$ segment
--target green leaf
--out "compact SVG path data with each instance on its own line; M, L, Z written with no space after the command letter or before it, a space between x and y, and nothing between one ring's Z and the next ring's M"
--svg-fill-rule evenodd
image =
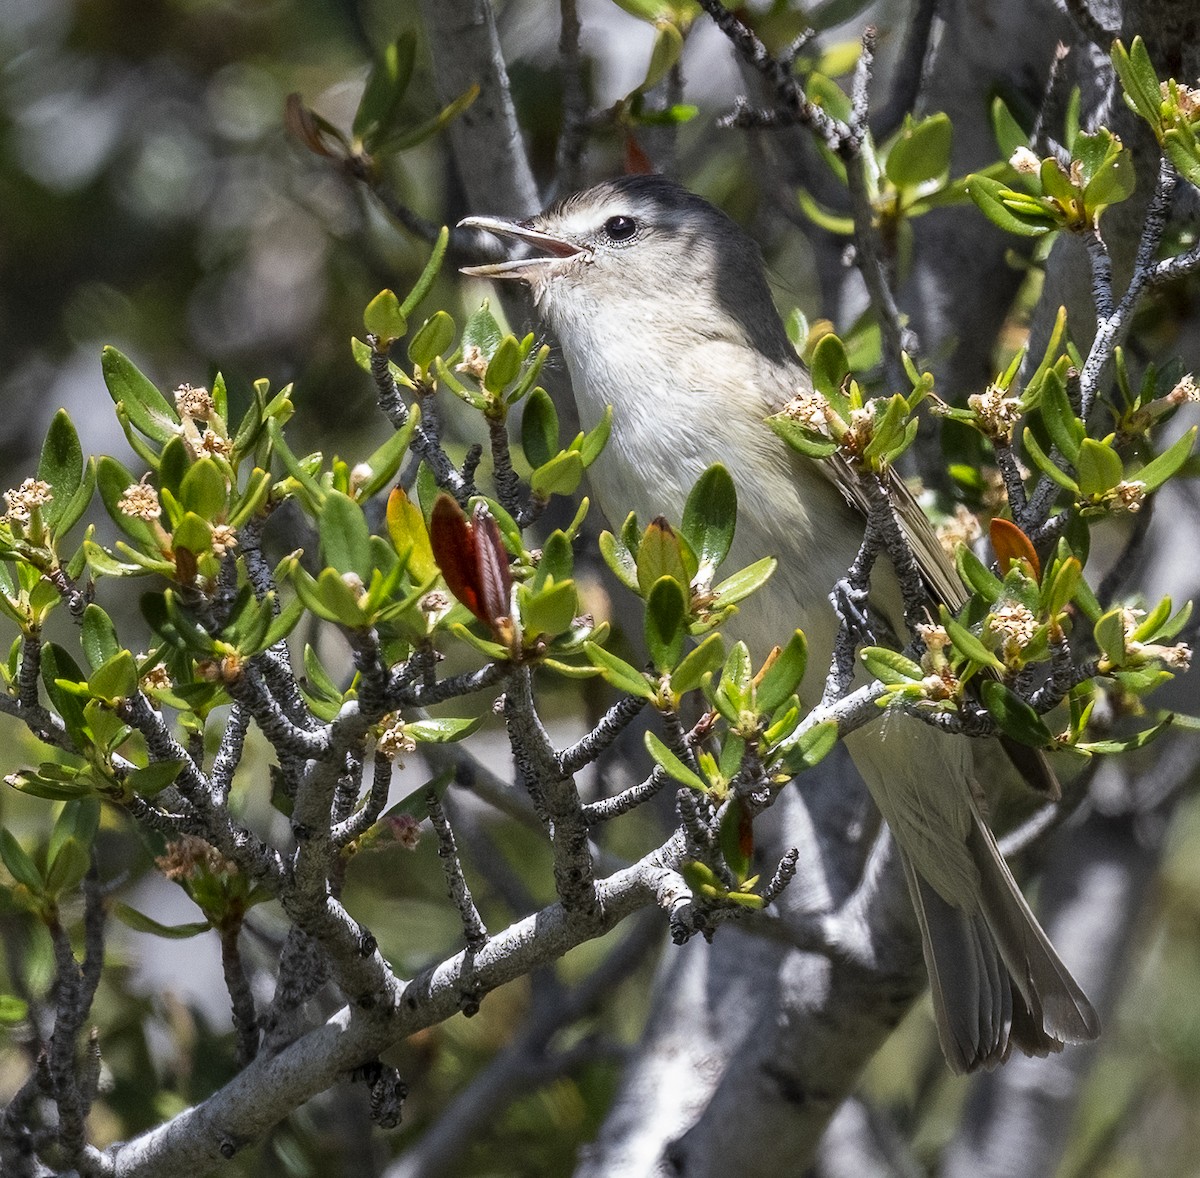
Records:
M503 339L503 334L497 321L490 311L488 303L485 301L478 310L471 315L464 329L462 344L464 351L472 347L478 348L485 360L489 362Z
M0 1026L12 1027L26 1020L29 1012L28 1003L24 1000L8 993L0 993Z
M0 860L18 883L22 884L36 895L42 894L44 883L42 876L32 858L27 854L11 831L6 828L0 828Z
M885 165L885 173L897 188L913 187L942 177L949 169L952 134L951 122L947 114L938 112L915 123L907 115L897 138L889 149Z
M987 679L983 681L980 689L984 706L1003 733L1022 744L1038 748L1054 744L1054 737L1042 719L1033 708L998 680Z
M135 931L152 934L167 939L187 939L208 931L212 926L208 920L174 925L165 925L119 901L113 908L113 914L124 924Z
M817 460L829 457L839 449L839 444L825 435L806 427L785 413L771 415L766 420L768 425L789 447L810 458Z
M1075 464L1078 475L1080 492L1086 497L1099 497L1110 491L1122 481L1124 474L1122 460L1114 449L1092 438L1084 438L1080 445L1078 458Z
M634 667L593 642L587 642L584 647L587 657L600 671L603 678L612 686L629 695L650 701L654 700L655 694L646 677Z
M656 763L671 777L682 784L703 793L708 791L708 784L678 757L664 742L651 731L647 731L644 736L645 746Z
M406 320L428 293L439 272L449 241L449 228L443 225L434 245L429 259L421 275L400 306L401 316Z
M47 871L45 885L46 896L54 897L73 890L80 884L90 868L91 858L89 845L74 837L68 837L50 861Z
M1197 436L1197 427L1193 426L1188 430L1169 448L1150 462L1133 476L1139 482L1143 484L1147 493L1156 490L1181 469L1191 453Z
M610 531L601 532L598 543L602 557L617 578L628 588L636 592L638 588L636 563L632 554Z
M954 617L944 605L939 605L939 612L941 621L957 651L972 661L999 671L1005 670L1003 664L982 642Z
M173 783L178 777L184 766L185 761L178 759L153 762L130 772L125 779L125 785L138 796L149 798L154 796Z
M724 812L718 832L718 844L727 865L738 882L745 880L751 867L753 843L751 819L738 798L734 797Z
M1039 397L1039 410L1051 440L1067 460L1073 465L1077 464L1081 445L1086 436L1086 430L1082 422L1076 416L1068 398L1065 385L1055 368L1046 370Z
M368 304L364 312L364 325L366 332L377 337L380 347L386 350L393 343L407 333L407 319L393 290L385 289L375 296Z
M330 490L327 494L318 523L322 555L325 564L341 573L355 572L365 583L369 581L373 567L370 543L370 531L362 508L347 496L336 490Z
M436 718L406 722L404 728L406 733L419 743L445 743L458 741L477 731L485 719L484 714L470 718Z
M841 387L850 371L844 344L836 335L829 333L820 338L813 351L810 367L810 372L814 389L828 398L841 395Z
M724 641L720 634L714 633L709 635L682 659L671 675L671 686L674 692L680 696L699 687L705 674L716 671L723 663L725 658Z
M437 310L415 333L408 346L408 356L411 362L423 369L428 369L436 357L444 353L453 343L456 328L453 318L443 310Z
M1080 486L1042 450L1030 428L1026 427L1023 433L1024 446L1032 462L1056 484L1075 495L1080 493Z
M1132 154L1126 148L1110 153L1088 181L1084 190L1084 202L1089 217L1094 219L1103 209L1125 200L1131 196L1135 188L1136 178ZM1077 142L1086 136L1082 134L1077 137Z
M114 624L106 612L99 606L90 602L86 607L81 622L81 645L90 667L93 671L109 659L119 653L122 648L118 640Z
M1132 106L1154 129L1156 136L1161 136L1161 101L1159 81L1142 38L1136 36L1127 52L1121 40L1114 41L1111 52L1111 58L1123 88Z
M569 630L572 622L578 613L578 595L574 583L569 580L545 582L545 586L535 590L523 585L518 588L518 597L521 621L524 637L528 641L539 635L554 637Z
M49 484L53 490L53 499L42 508L43 519L53 532L83 482L85 465L77 432L67 412L61 408L52 420L43 445L36 476L40 480Z
M839 236L851 236L854 232L854 222L851 216L837 213L823 206L803 187L797 189L796 196L801 211L818 227Z
M690 585L691 577L687 568L679 536L662 517L648 524L637 550L636 562L638 587L643 596L648 596L651 589L660 578L666 577L673 578L682 586Z
M828 720L814 725L803 732L797 740L785 748L778 764L780 769L790 776L795 776L819 763L838 743L838 726L836 721Z
M521 428L521 444L526 459L534 469L544 466L559 450L559 424L557 412L552 399L546 391L540 387L534 389L526 399L522 413Z
M377 59L369 76L352 125L352 134L371 151L375 137L388 130L395 120L412 75L416 50L416 35L410 30L405 30L394 42L387 46L382 56Z
M808 655L807 639L802 630L797 629L759 681L755 695L756 706L762 713L771 714L796 692L806 671Z
M1001 154L1004 160L1009 160L1019 147L1028 147L1029 137L1017 121L1002 98L997 97L992 100L990 112L993 130Z
M1029 200L1019 206L1021 213L1014 211L1013 198L1021 196L998 181L980 174L973 174L967 178L966 191L987 218L1003 230L1021 236L1039 236L1057 227L1057 222L1049 210L1039 208L1036 202Z
M731 605L745 598L765 584L774 572L778 562L774 557L767 557L753 563L716 585L713 590L714 598L719 606Z
M176 435L180 419L174 408L128 358L112 347L105 347L102 352L102 371L106 386L115 404L121 406L133 426L149 439L162 445Z
M720 464L714 464L703 473L690 492L684 509L681 531L703 565L715 570L724 561L732 544L737 519L737 495L734 483L726 468Z
M594 427L586 433L578 443L572 447L578 451L585 468L591 465L603 450L610 436L613 416L612 405L607 405L603 415Z
M95 698L112 702L135 696L138 688L138 680L136 664L132 653L127 650L122 650L103 662L88 679L88 689Z
M1119 754L1142 748L1156 739L1177 721L1176 715L1168 714L1161 722L1149 728L1141 730L1129 738L1080 743L1074 747L1092 754Z
M573 494L578 487L583 475L584 466L578 452L567 451L559 453L537 468L530 477L531 494L537 499L545 500L556 494L561 495Z
M961 544L956 551L955 558L956 566L960 576L964 582L973 592L978 593L989 606L995 603L1003 591L1003 584L974 554L969 545Z
M516 378L520 370L521 360L520 346L513 335L505 335L489 360L483 378L484 387L490 392L497 394Z
M871 674L881 682L890 685L904 685L921 682L925 676L921 666L898 651L870 645L860 652L860 658Z
M1093 633L1097 645L1112 665L1119 666L1124 663L1126 654L1126 640L1123 611L1115 608L1102 615L1095 624Z
M191 512L210 522L220 521L224 516L229 494L229 489L226 476L216 461L209 457L202 457L193 463L184 476L180 489L179 500L184 509Z
M661 672L669 671L680 659L685 635L687 612L687 602L683 586L671 576L663 576L654 582L647 597L644 630L648 653L655 667Z

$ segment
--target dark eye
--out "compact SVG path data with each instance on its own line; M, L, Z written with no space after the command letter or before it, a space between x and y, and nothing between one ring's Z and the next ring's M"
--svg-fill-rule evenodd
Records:
M618 242L629 240L636 232L638 227L634 218L626 215L618 215L608 218L604 225L604 232L610 240Z

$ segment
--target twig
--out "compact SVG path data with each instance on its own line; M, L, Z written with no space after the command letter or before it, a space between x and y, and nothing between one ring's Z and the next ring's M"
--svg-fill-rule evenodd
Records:
M258 1017L252 991L244 968L239 945L240 921L219 930L222 968L225 982L231 1001L232 1019L236 1035L236 1056L239 1067L248 1064L257 1054L259 1043Z
M438 855L442 860L449 896L459 913L468 950L475 954L487 944L489 937L465 879L453 832L438 798L436 790L430 788L425 795L429 818L438 839ZM477 1009L477 1001L472 997L472 1001Z
M374 759L371 789L363 805L354 813L334 826L331 836L334 845L340 849L360 837L377 821L387 801L392 777L392 762L386 757L377 754Z
M566 194L582 188L582 158L588 136L587 99L583 84L583 73L580 45L581 26L576 0L559 0L560 24L559 51L559 70L562 88L562 124L557 153L557 173Z
M636 697L624 696L610 708L591 731L574 744L559 754L559 766L564 773L572 775L587 765L594 762L609 747L643 709L645 701Z
M671 779L659 766L643 781L622 791L621 793L586 804L583 808L584 821L590 825L611 820L631 811L655 796Z

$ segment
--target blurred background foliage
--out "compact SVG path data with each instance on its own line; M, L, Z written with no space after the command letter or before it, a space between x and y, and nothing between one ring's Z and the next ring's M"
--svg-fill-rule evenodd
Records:
M372 58L404 29L421 30L413 0L4 0L0 27L0 483L14 487L30 470L53 412L68 407L90 452L129 456L100 377L100 345L117 345L164 389L224 372L236 400L256 377L296 383L293 449L367 453L384 435L369 380L353 363L348 344L368 299L384 286L407 290L427 259L427 244L395 225L366 191L293 142L283 130L284 97L295 90L331 123L348 128ZM1130 975L1120 1021L1108 1030L1069 1172L1076 1175L1193 1174L1200 1133L1200 811L1194 802L1179 810L1164 871L1151 889L1142 965ZM171 944L122 929L111 939L109 968L95 1008L111 1083L92 1116L97 1143L127 1137L202 1098L233 1073L228 1011L214 934ZM307 1107L224 1169L229 1174L370 1175L430 1125L481 1068L498 1058L540 993L581 979L630 930L625 929L490 997L474 1020L459 1016L414 1038L393 1054L412 1091L401 1130L388 1136L370 1130L362 1093L346 1086ZM495 1115L460 1170L465 1175L569 1174L577 1146L593 1135L618 1078L618 1044L636 1037L649 989L654 953L643 953L600 1009L571 1032L607 1046L578 1053L578 1067L512 1077L496 1093ZM777 217L762 217L746 140L711 128L740 84L728 59L715 56L685 93L702 114L681 129L675 150L682 179L754 224L789 302L815 318L820 310L804 237ZM348 875L347 904L374 929L399 972L416 971L455 946L460 934L430 839L411 853L396 847L358 858ZM558 16L544 0L500 7L516 100L538 178L553 177L561 87L553 65ZM913 1075L911 1050L932 1048L928 1013L920 1008L872 1070L869 1085L912 1123L932 1159L964 1087L936 1070ZM505 923L524 899L546 901L545 848L520 828L472 819L468 855L487 857L492 869L477 881L484 918ZM582 5L593 109L605 109L644 76L653 31L606 0ZM386 161L386 183L399 201L438 225L464 216L445 154L434 139ZM127 868L129 901L167 923L197 919L183 893L150 870L157 848L108 813L100 855ZM53 973L48 942L24 916L3 910L5 990L22 971L37 990ZM266 755L249 757L234 802L263 827L279 818L265 798ZM421 44L403 118L417 124L437 113L428 59ZM249 951L268 964L284 935L282 915L266 904L251 923ZM0 731L0 772L41 758L30 736L6 723ZM19 829L47 823L46 805L3 790L0 818ZM619 170L627 143L610 128L593 145L594 171ZM10 1041L0 1040L0 1099L12 1092L26 1065ZM460 310L465 293L449 266L425 307ZM403 793L426 778L414 764L397 787ZM617 825L617 839L643 845L645 834Z

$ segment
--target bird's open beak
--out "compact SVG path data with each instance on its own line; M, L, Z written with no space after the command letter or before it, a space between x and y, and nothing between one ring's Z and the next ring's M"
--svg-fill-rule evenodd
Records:
M462 274L498 279L521 279L526 280L545 275L557 263L585 252L584 247L568 240L537 230L527 223L485 216L467 217L459 223L459 228L469 228L486 231L501 237L524 243L540 251L541 256L460 268Z

